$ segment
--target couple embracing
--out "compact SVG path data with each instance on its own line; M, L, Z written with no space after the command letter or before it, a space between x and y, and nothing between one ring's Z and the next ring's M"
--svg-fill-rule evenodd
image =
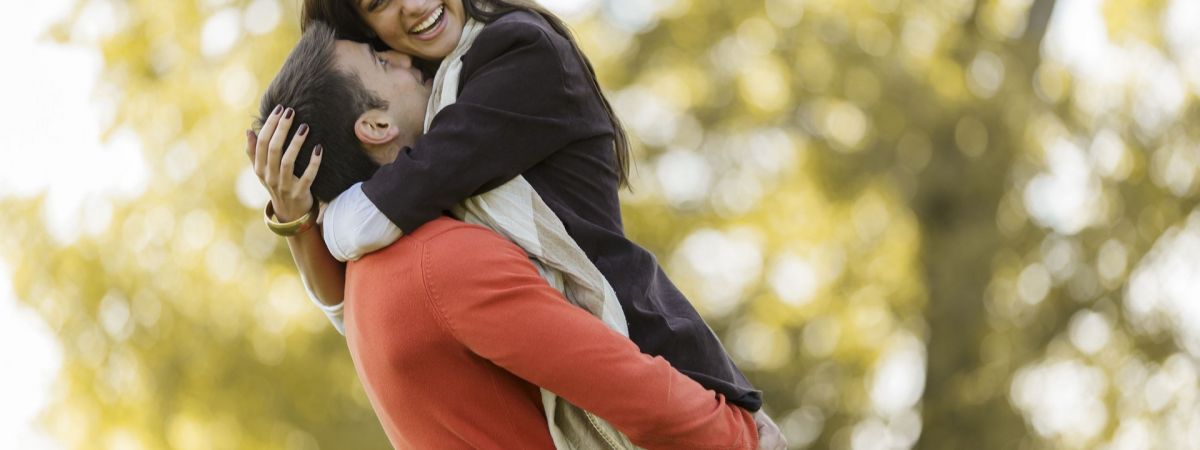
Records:
M596 81L595 74L562 20L530 0L305 0L302 37L263 96L256 132L247 131L247 154L272 198L264 215L269 228L286 239L309 294L347 340L358 376L392 445L397 448L718 449L784 448L778 428L762 410L762 397L738 370L710 329L648 251L624 237L617 190L626 182L629 154L624 131Z

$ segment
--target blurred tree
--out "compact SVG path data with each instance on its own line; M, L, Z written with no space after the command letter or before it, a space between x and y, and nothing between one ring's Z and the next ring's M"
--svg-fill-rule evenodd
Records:
M570 19L635 141L638 159L633 190L625 196L627 231L659 256L758 387L795 448L1196 448L1200 426L1200 315L1194 307L1200 280L1199 133L1196 128L1200 35L1185 31L1197 10L1187 0L879 0L723 2L579 1ZM2 200L0 252L15 268L14 288L55 330L64 346L65 367L47 424L72 448L374 448L386 446L339 337L307 302L284 247L260 225L261 192L241 153L241 135L259 95L298 35L295 5L274 0L143 1L79 0L75 15L53 31L58 40L73 40L99 4L114 11L116 28L96 43L106 59L100 98L114 105L113 132L133 131L145 150L152 186L137 201L112 203L109 220L67 246L50 239L38 221L41 200Z
M139 141L150 172L149 187L137 200L111 204L110 215L86 215L88 232L67 246L53 240L41 227L40 201L5 200L3 220L5 258L14 264L14 291L39 311L62 342L64 363L56 398L46 419L49 432L72 448L382 448L387 444L354 374L343 340L310 308L285 250L257 219L261 196L246 168L241 130L248 126L258 94L295 41L297 20L278 20L264 31L243 17L243 7L277 18L299 17L296 10L279 2L78 1L75 14L51 32L59 40L79 40L85 28L99 26L96 11L108 11L115 30L94 42L105 59L104 79L96 95L113 106L112 134L133 131Z

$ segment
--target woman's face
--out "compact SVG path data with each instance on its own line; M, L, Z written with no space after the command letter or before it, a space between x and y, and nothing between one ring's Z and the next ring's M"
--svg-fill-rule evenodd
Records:
M465 21L465 14L461 0L354 0L359 14L380 39L394 50L430 61L436 61L444 58L457 46Z

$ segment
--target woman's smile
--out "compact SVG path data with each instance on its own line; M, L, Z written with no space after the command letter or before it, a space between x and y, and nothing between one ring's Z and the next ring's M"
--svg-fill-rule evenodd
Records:
M418 25L412 28L409 32L415 39L425 41L433 40L444 30L446 21L446 9L443 3L426 15Z

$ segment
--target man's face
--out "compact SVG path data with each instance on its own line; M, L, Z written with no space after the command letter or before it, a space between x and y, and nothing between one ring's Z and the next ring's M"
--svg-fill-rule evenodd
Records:
M410 145L422 134L424 117L432 83L432 80L424 80L423 74L413 66L409 56L393 51L376 51L366 44L340 39L336 44L335 52L340 68L357 75L367 89L389 104L385 114L399 130L398 145L390 146L397 150L403 146ZM394 152L381 163L389 163L396 157Z

